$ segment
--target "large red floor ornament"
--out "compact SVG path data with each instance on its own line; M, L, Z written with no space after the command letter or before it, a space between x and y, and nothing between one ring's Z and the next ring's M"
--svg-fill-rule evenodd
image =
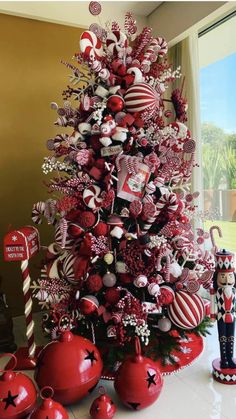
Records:
M54 391L54 399L63 405L67 405L75 402L83 398L95 388L101 376L103 365L99 351L93 343L87 339L80 336L74 335L68 330L61 330L60 338L47 344L42 350L39 355L35 375L35 379L40 389L46 386L52 387Z
M4 238L4 257L5 261L21 261L21 268L23 283L23 289L25 308L26 330L27 341L28 347L20 347L15 354L17 359L16 369L21 370L34 369L36 364L36 355L39 348L36 347L34 336L34 322L32 316L32 301L30 287L31 278L30 278L28 262L30 258L37 254L40 248L39 235L38 231L35 227L27 226L18 230L14 230L6 234Z
M41 405L34 410L29 417L29 419L62 419L69 419L69 416L67 412L63 406L52 399L54 394L53 388L49 387L45 387L40 391L40 396L43 401Z
M0 370L0 373L4 373L0 377L0 419L19 419L24 418L35 408L37 401L37 392L35 386L33 382L29 377L24 374L20 372L16 373L11 370L4 369L6 370ZM6 354L0 356L11 356L13 369L15 368L17 361L15 355L6 353Z
M136 338L135 344L136 354L133 356L128 356L119 368L116 374L114 384L115 389L121 401L128 407L134 410L140 410L154 403L160 394L163 384L163 379L157 364L152 359L141 356L141 347L139 338Z
M110 397L106 393L104 387L100 387L99 390L100 396L95 399L92 404L90 410L90 416L94 419L111 419L113 418L115 414L117 409L114 403Z

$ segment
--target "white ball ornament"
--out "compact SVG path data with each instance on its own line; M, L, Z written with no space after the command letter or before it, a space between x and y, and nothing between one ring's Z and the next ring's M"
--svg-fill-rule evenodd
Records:
M144 275L139 275L134 281L134 285L138 288L142 288L146 286L148 281L147 277Z
M114 227L110 232L110 234L111 236L116 238L119 239L121 238L124 232L123 228L122 228L118 226Z
M105 274L102 279L103 281L104 286L109 287L113 287L116 283L116 275L110 272L109 272Z
M163 332L168 332L171 328L172 323L171 322L168 318L161 318L163 319L159 319L158 324L158 328Z
M114 259L114 257L112 253L107 253L104 257L104 261L109 265L113 263Z
M155 283L152 283L148 285L148 291L151 296L157 297L160 293L160 289L159 285Z
M182 270L183 268L176 262L172 262L170 265L170 273L173 277L177 278L182 274Z

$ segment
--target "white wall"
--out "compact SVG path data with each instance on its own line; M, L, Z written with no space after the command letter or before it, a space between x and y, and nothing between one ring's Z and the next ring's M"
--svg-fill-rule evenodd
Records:
M236 3L236 2L193 1L182 2L180 1L167 1L169 2L164 2L153 12L148 17L148 23L153 29L154 35L162 36L169 42L173 40L210 14L227 3Z

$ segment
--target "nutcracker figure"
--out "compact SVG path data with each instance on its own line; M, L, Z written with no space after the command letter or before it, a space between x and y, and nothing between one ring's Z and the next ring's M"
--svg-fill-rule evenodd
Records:
M236 291L235 287L236 281L236 276L234 266L234 254L223 249L215 254L216 262L216 270L213 277L213 287L211 290L211 318L217 320L218 332L220 348L220 359L213 360L213 375L215 379L225 384L236 384L236 360L233 359L234 345L235 319L235 311L236 299L235 295Z

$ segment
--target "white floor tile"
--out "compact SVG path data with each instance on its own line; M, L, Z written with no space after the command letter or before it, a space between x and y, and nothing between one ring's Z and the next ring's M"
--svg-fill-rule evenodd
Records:
M118 409L115 417L118 419L131 418L154 419L236 419L236 386L224 385L213 380L211 373L211 366L212 360L219 356L219 350L216 326L212 329L212 335L205 339L205 346L203 354L192 365L173 375L165 376L163 389L156 403L144 410L135 412L127 409L121 403L118 399L113 387L113 382L101 380L100 384L103 385L116 404ZM93 393L83 400L74 405L67 408L70 419L89 419L89 411L92 401L99 395L96 388ZM14 319L14 330L17 344L22 345L26 343L24 317ZM36 327L34 332L38 346L44 344L48 341L43 337L40 324L41 314L34 315ZM5 365L6 359L0 359L0 369ZM26 373L33 379L33 370Z

